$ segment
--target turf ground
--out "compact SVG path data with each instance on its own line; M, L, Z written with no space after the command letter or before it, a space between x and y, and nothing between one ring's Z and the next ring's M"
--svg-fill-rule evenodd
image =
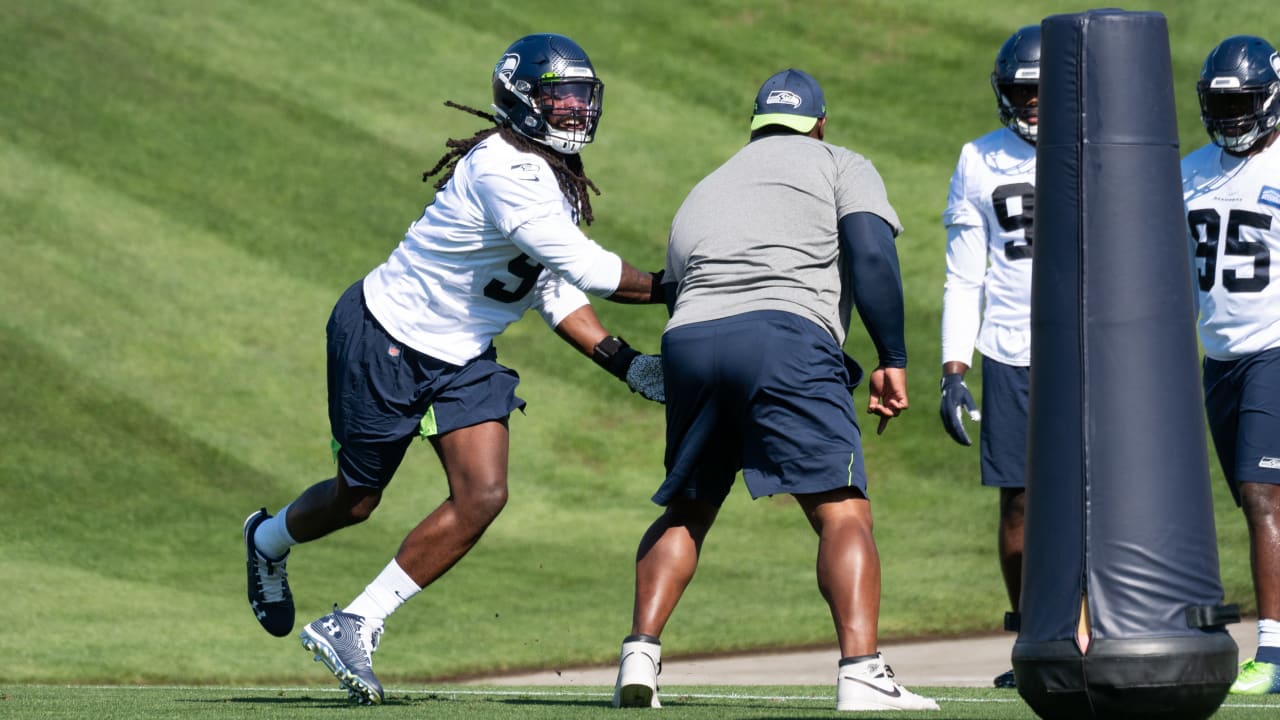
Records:
M830 687L708 686L664 689L664 706L660 711L616 710L609 707L612 688L499 688L434 686L389 688L385 703L377 708L353 708L342 692L294 687L64 686L28 685L0 690L0 717L27 718L175 718L196 720L250 717L260 720L317 720L368 715L383 720L431 717L435 720L467 720L478 718L537 720L577 720L660 716L664 720L708 720L715 718L794 720L820 718L891 717L903 720L1029 720L1037 717L1012 691L965 688L926 688L921 692L939 702L940 712L838 713L833 710L834 698ZM1262 720L1273 717L1280 708L1280 697L1245 698L1229 697L1214 717L1223 720Z

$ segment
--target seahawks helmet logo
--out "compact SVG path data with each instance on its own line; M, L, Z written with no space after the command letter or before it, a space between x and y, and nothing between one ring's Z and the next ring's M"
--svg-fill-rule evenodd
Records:
M518 54L506 54L500 60L495 70L495 74L502 78L504 82L509 82L512 75L519 65L520 57Z
M769 94L766 100L766 105L782 104L796 108L800 106L802 102L800 96L793 92L786 90L772 90Z
M508 53L501 58L495 69L495 74L501 81L504 86L519 93L528 93L531 89L531 85L524 79L518 80L514 88L511 83L511 79L519 65L521 59L519 54L512 53Z

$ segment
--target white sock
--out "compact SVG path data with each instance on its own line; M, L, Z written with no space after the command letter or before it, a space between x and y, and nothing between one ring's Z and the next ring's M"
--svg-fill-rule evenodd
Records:
M406 601L422 590L404 571L393 558L383 570L343 612L364 616L367 620L380 624Z
M287 505L272 517L262 523L256 528L253 539L256 548L260 554L271 560L278 560L284 557L297 542L288 531L285 520L289 506Z
M1267 647L1280 648L1280 621L1260 618L1257 623L1258 647Z

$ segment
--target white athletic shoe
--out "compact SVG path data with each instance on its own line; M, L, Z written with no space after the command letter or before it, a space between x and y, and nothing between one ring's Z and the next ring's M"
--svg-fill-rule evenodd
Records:
M843 664L838 668L837 687L837 711L896 710L938 710L939 706L933 700L913 693L894 681L893 671L884 661L879 652L871 658L854 663Z
M658 676L661 671L661 649L658 641L642 636L630 636L623 641L620 654L619 670L612 702L614 708L644 707L661 708L658 693Z

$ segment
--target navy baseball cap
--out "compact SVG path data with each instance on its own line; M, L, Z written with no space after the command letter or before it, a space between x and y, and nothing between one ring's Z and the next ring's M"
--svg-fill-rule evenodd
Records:
M819 118L825 117L826 110L823 92L816 80L801 70L787 69L772 76L762 85L756 97L751 126L752 131L773 124L785 126L801 133L807 133L811 131Z

